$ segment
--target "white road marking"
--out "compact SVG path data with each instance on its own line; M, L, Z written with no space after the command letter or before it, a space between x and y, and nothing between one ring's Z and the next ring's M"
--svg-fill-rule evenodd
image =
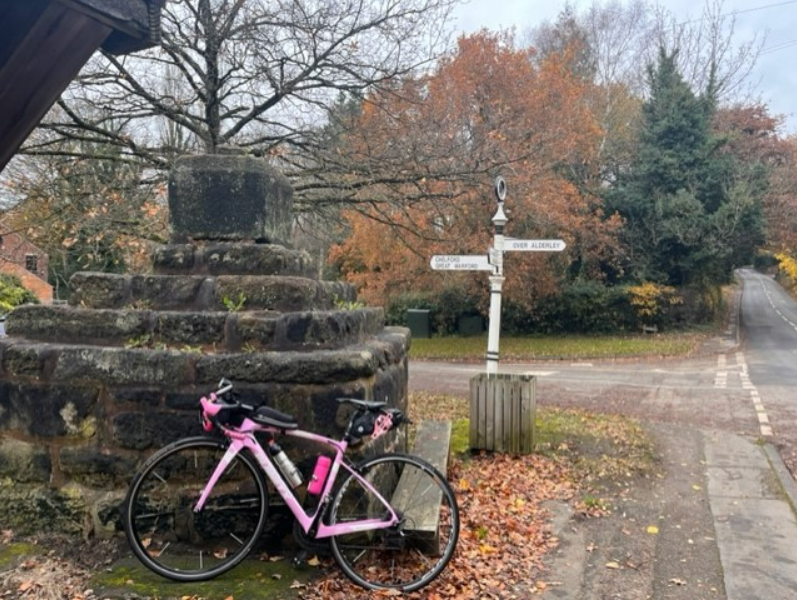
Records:
M750 379L747 366L742 352L737 352L736 357L737 363L741 368L739 375L743 390L748 390L755 410L759 425L761 435L765 437L772 437L773 431L769 419L759 393L757 389Z
M764 291L765 296L776 313L779 316L788 324L797 330L797 324L781 312L776 306L772 296L770 292L765 285L763 278L759 277L758 276L758 280Z
M719 354L717 361L717 372L715 375L714 388L721 389L727 388L727 378L728 374L726 370L727 366L727 358L725 354Z
M525 375L543 377L554 375L558 373L558 371L527 371L520 374ZM482 373L486 370L482 367L462 367L457 369L459 372L472 373Z

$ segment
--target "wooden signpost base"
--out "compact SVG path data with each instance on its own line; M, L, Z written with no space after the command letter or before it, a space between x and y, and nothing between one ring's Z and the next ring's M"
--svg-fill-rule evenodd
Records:
M499 374L480 374L470 379L470 445L472 449L510 453L515 455L529 454L533 451L536 410L536 379L529 375Z

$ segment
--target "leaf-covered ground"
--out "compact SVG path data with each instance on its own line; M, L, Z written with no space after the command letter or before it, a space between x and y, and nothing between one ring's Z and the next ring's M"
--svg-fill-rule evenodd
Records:
M653 468L651 445L637 424L621 417L597 416L580 411L540 410L537 423L538 454L520 457L492 454L471 455L464 451L467 443L458 447L456 432L453 447L456 457L448 476L457 494L461 515L461 534L456 554L444 572L430 586L406 597L433 600L448 598L510 599L525 598L546 588L549 583L542 565L543 556L555 547L558 541L549 530L550 516L542 504L548 500L570 501L584 515L599 515L606 509L600 495L608 482L625 485L636 476ZM468 399L444 395L419 393L412 396L410 414L413 419L451 419L456 423L468 418ZM366 592L353 585L332 566L328 575L303 592L301 597L307 600L355 600L395 595L388 592Z
M545 552L556 544L547 526L548 515L541 505L546 499L572 499L574 492L566 462L537 455L515 458L503 454L456 461L448 475L456 491L461 514L461 532L456 554L441 575L427 587L405 597L434 600L445 598L526 598L530 589L541 589L544 585L539 566ZM317 582L301 596L308 600L353 600L394 595L389 592L367 592L349 583L342 574L332 569L327 577Z
M538 410L536 454L520 457L491 454L472 455L467 449L468 401L464 398L422 393L411 396L410 414L413 419L450 419L455 423L449 479L457 495L461 516L460 538L454 557L439 578L426 588L404 597L419 599L499 599L528 598L552 583L542 567L543 557L558 544L549 527L551 518L542 505L549 499L569 502L584 515L601 515L606 507L601 494L632 485L635 478L655 468L650 444L638 425L625 418L549 409ZM26 557L12 557L17 567L7 571L0 561L0 599L94 600L98 598L124 598L125 594L109 596L92 589L92 575L104 571L118 552L127 553L121 540L114 548L107 542L42 544L37 552L25 552ZM236 574L244 576L246 564L234 569L224 588L224 577L213 581L213 591L195 586L188 596L153 575L148 581L147 591L131 584L127 597L191 600L286 600L298 597L307 600L356 600L397 595L389 592L367 592L350 583L329 558L313 559L303 572L283 571L281 586L268 585L277 575L265 575L255 593L240 594L233 584ZM0 547L25 540L13 540L13 532L6 532ZM135 575L139 580L149 573Z

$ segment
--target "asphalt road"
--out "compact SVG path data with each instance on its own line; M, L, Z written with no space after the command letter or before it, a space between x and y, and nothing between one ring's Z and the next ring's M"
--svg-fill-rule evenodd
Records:
M797 474L797 303L769 276L744 269L736 272L741 284L733 319L723 338L710 341L695 357L683 359L654 359L627 361L500 363L500 372L533 374L537 377L538 402L543 405L578 407L605 412L624 414L646 420L688 424L706 429L720 429L744 435L759 436L775 445L792 472ZM410 390L458 394L468 398L470 377L484 372L484 364L459 364L410 361Z
M775 445L792 473L797 473L797 303L771 278L751 270L741 270L739 276L744 284L740 315L742 338L741 351L746 361L749 381L749 391L753 399L758 395L758 410L769 424L772 434L769 438Z

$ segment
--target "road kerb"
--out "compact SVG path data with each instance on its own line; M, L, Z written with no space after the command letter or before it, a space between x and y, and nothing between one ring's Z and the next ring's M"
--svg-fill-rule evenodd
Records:
M785 464L775 447L771 443L763 444L764 451L771 466L778 479L792 511L797 517L797 484Z

